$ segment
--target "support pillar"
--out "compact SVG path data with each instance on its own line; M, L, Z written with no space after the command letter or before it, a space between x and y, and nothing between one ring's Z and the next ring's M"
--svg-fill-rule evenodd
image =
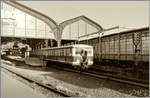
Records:
M59 25L56 32L53 33L55 33L55 37L57 42L57 47L61 46L61 38L62 36L63 28Z
M58 47L61 46L61 40L59 38L57 41L57 45Z
M48 48L48 41L50 40L46 39L45 42L46 48Z
M60 26L59 29L57 32L57 38L56 39L58 48L60 45L61 47L61 42L62 32L63 30Z
M53 40L50 40L50 47L53 47Z
M42 43L40 43L40 47L41 45L40 49L44 48L43 47Z

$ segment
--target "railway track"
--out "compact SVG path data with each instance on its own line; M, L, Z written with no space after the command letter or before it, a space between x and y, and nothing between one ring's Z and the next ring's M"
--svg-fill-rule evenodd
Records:
M15 75L21 78L26 80L27 81L31 83L33 83L44 88L49 90L53 92L58 94L63 97L70 97L70 96L62 92L56 90L55 88L51 87L51 85L47 84L43 84L38 81L32 79L19 74L19 73L12 71L4 67L0 66L2 68ZM8 63L7 63L7 64L11 65Z
M113 75L99 72L91 70L87 70L83 71L73 69L69 67L65 68L67 67L61 66L62 67L55 65L57 66L50 66L57 69L62 70L73 72L82 74L87 75L98 78L103 79L105 79L118 82L127 84L136 86L143 87L147 89L149 88L149 83L144 81L136 80L138 79L126 78L120 77ZM50 89L49 85L42 85L45 87ZM34 82L40 85L41 84L35 81ZM20 62L18 62L23 64L26 65L28 65L23 63L23 62ZM68 96L66 95L65 95L63 96ZM14 59L13 61L15 61Z
M118 82L127 84L136 86L143 87L148 89L149 87L149 83L144 81L141 81L136 79L128 78L124 78L112 75L104 73L98 72L91 70L87 70L83 71L77 70L70 68L56 66L52 66L57 69L62 70L73 72L82 74L87 75L98 78L103 79L105 79Z
M115 75L105 72L101 72L101 70L98 70L92 69L90 70L89 71L89 72L101 75L106 75L110 77L118 78L124 80L133 81L138 83L149 84L149 82L148 81L135 78L128 77L122 76L123 77ZM103 71L103 70L102 69L102 71Z

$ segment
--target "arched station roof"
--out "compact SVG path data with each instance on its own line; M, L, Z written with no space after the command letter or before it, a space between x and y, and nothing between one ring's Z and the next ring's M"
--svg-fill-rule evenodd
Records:
M97 31L99 31L103 30L102 26L100 26L100 25L89 18L83 15L81 16L79 16L65 21L59 24L60 34L59 33L60 37L59 35L60 39L61 39L63 29L68 25L72 24L81 20L82 20L89 24L97 29Z
M39 12L26 6L19 3L14 0L3 0L4 3L5 1L5 3L14 7L26 13L39 19L43 21L48 24L48 25L54 33L55 39L57 35L57 33L56 35L58 26L57 24L54 20L47 16L42 13Z
M63 29L68 25L78 21L82 20L96 28L98 31L101 30L103 30L102 26L100 26L100 25L89 18L83 15L81 16L79 16L65 21L59 24L59 25L61 28L62 29Z
M89 18L85 16L84 15L80 16L67 20L63 22L58 25L54 20L47 16L42 13L39 12L33 9L19 3L14 0L3 0L5 3L10 5L26 13L39 19L43 21L48 24L48 25L51 29L54 34L55 38L58 42L61 41L62 37L61 39L62 35L63 29L68 25L72 24L81 20L94 27L98 30L96 31L100 31L103 30L102 26L100 26L100 25Z

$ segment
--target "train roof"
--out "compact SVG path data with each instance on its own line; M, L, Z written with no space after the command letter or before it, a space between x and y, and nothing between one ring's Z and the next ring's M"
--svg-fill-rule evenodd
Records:
M46 48L38 49L41 50L54 49L64 48L68 48L73 47L71 48L76 47L83 47L92 48L93 46L82 44L76 44L72 45L62 46L58 47Z

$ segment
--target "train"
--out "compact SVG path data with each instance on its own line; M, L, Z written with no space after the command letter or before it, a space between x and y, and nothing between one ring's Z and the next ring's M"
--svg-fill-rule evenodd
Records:
M89 39L79 41L79 43L65 46L49 48L45 48L37 50L34 50L30 52L30 56L33 57L39 58L41 59L36 61L42 62L40 61L46 62L50 61L63 63L72 65L73 66L78 68L79 67L83 69L90 68L98 69L102 70L103 69L107 71L109 70L110 71L115 73L119 73L119 75L129 74L133 71L133 77L141 77L145 79L148 79L149 71L149 27L146 27L142 28L119 32L115 32L114 34L104 35L100 37L96 37ZM86 57L81 55L82 54L86 54L84 53L85 51L86 49L88 56L88 62L84 63L81 61L87 61L87 60L83 60ZM78 58L83 59L78 61ZM32 59L29 60L32 62ZM79 56L76 55L78 54Z
M72 45L56 47L48 48L44 48L31 51L30 52L30 57L26 59L28 59L28 63L29 63L29 59L31 60L33 58L39 58L39 60L44 61L47 63L48 62L62 63L64 64L73 66L75 68L80 69L78 68L83 69L87 69L91 66L93 65L93 46L81 44L75 44L77 45ZM27 60L26 61L27 63Z

